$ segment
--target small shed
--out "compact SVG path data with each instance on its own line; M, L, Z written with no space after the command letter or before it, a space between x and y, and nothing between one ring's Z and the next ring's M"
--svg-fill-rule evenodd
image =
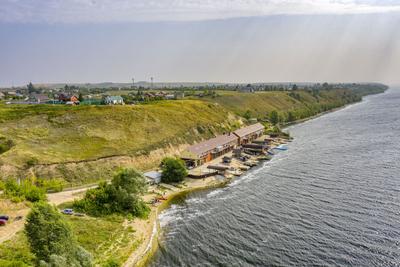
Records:
M158 184L161 183L161 174L162 176L161 172L157 171L150 171L145 173L144 174L144 175L150 183L154 184Z
M105 104L110 105L123 105L124 103L123 98L120 96L107 96L104 100Z

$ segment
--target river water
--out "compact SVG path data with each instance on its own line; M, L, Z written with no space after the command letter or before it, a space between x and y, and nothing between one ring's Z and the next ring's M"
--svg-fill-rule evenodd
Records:
M180 200L159 216L163 231L159 249L149 266L400 266L400 90L391 89L385 93L365 98L362 102L287 129L295 139L289 146L289 150L276 155L273 160L237 179L225 188L192 193Z

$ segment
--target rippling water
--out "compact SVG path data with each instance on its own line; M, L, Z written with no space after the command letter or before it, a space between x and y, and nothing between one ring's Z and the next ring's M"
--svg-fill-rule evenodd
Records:
M163 233L159 249L150 265L155 266L400 266L400 90L391 89L385 94L368 97L362 102L338 111L290 128L289 132L296 138L289 146L289 150L278 154L273 160L239 178L225 188L193 193L174 205L160 216Z

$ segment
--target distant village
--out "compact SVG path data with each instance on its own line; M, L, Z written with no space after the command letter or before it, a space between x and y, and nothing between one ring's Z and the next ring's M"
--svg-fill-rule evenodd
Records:
M137 89L131 93L126 93L122 95L117 94L119 89L110 90L104 89L94 89L91 93L89 89L66 85L63 89L37 88L30 84L25 88L11 89L0 91L0 100L4 100L8 104L53 104L76 105L84 104L85 105L118 105L131 104L148 101L167 100L171 100L182 99L184 96L184 92L174 92L141 90ZM109 96L107 92L113 92Z
M163 84L156 84L135 86L131 85L112 86L108 85L103 87L99 86L80 85L48 86L36 86L30 83L27 86L23 87L0 88L0 100L2 100L7 104L37 104L92 105L113 105L136 104L145 102L167 100L177 100L192 96L199 97L214 97L218 95L217 90L226 90L235 91L243 93L254 93L260 91L292 91L300 89L309 90L328 89L347 88L356 84L330 84L326 83L320 84L294 84L290 83L274 84L222 84L194 85L189 86L179 85L172 86Z

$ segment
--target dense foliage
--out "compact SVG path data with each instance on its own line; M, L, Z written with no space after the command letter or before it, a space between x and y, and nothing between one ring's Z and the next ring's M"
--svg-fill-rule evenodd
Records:
M113 214L124 214L141 217L147 217L150 210L148 206L144 202L141 197L146 192L147 188L146 181L142 174L133 169L123 169L115 175L110 185L106 182L100 183L98 187L87 191L83 199L74 202L73 207L76 209L94 216L101 216Z
M66 266L83 267L92 266L92 258L90 254L80 246L78 246L68 223L65 222L62 216L55 208L44 202L39 202L34 205L27 217L27 221L25 226L25 230L31 250L35 255L40 266L59 267Z
M32 202L37 202L42 200L46 200L46 190L37 186L33 183L32 179L27 179L23 180L20 184L14 179L7 179L4 184L4 196L10 199L14 202L20 202L26 200Z
M188 174L188 173L186 169L185 164L181 159L168 157L163 159L162 164L162 173L161 179L163 183L181 182Z

